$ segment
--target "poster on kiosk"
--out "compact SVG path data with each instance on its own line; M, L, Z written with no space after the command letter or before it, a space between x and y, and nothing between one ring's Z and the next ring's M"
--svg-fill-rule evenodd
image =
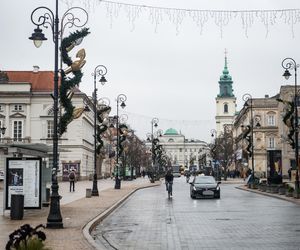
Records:
M11 204L11 195L17 194L24 195L24 209L28 209L41 208L41 158L7 158L6 171L6 194L5 205L6 209L10 209Z

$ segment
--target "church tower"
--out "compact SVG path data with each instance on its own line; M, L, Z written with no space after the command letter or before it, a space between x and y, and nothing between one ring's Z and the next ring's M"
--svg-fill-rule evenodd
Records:
M225 63L223 71L219 81L219 93L216 98L216 118L215 116L216 123L216 127L217 135L219 136L221 132L225 131L224 130L224 124L233 124L234 116L236 112L236 98L233 93L232 82L233 84L232 78L229 74L228 68L227 65L227 53L225 50Z

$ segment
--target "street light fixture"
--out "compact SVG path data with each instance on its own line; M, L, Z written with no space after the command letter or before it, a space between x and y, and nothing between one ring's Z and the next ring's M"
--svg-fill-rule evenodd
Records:
M127 98L126 95L122 94L119 94L117 97L116 101L117 103L117 115L116 120L117 138L117 145L116 150L117 148L116 163L116 168L115 185L115 189L120 189L121 187L121 180L119 176L119 144L120 142L119 133L120 135L119 130L120 129L119 126L120 121L119 112L119 105L121 108L125 108L126 106L125 101L126 103Z
M86 23L88 18L87 12L83 9L79 7L74 7L67 10L64 14L62 18L61 24L61 28L59 31L58 4L58 0L56 0L55 12L53 12L47 7L42 6L35 9L33 11L31 14L31 20L33 24L37 26L32 35L29 39L33 41L36 47L40 47L43 41L47 39L40 28L41 25L46 28L50 26L52 31L54 46L55 44L54 52L55 56L54 61L54 92L52 96L54 104L53 105L54 114L53 127L53 155L52 178L52 183L51 188L52 192L50 198L51 199L50 206L49 214L47 218L47 228L63 228L63 224L60 209L60 199L61 197L58 192L59 187L57 179L58 163L58 91L59 71L58 67L59 51L59 34L61 39L65 27L83 27ZM71 12L75 10L79 10L85 13L86 17L86 21L82 24L79 18L75 17L75 15ZM39 12L45 12L41 15L38 15Z
M107 81L105 77L105 76L107 72L107 68L103 65L100 65L96 66L93 73L92 74L94 78L94 87L93 100L94 106L93 104L94 110L94 172L93 179L92 196L99 196L99 194L97 184L97 88L96 83L97 77L101 79L99 81L103 86Z
M299 133L298 122L298 105L297 100L298 102L297 83L297 69L299 66L294 59L290 58L285 58L282 62L282 66L285 70L284 74L283 75L287 81L291 75L291 74L288 69L293 69L294 71L294 88L295 92L294 97L294 112L295 112L294 116L295 116L294 122L294 126L295 146L295 157L296 175L295 186L295 190L299 190L299 154L298 137Z

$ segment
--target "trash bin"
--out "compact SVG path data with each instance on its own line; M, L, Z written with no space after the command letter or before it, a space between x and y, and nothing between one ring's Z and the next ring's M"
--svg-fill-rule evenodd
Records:
M91 198L92 194L92 190L89 188L87 189L86 190L86 198Z
M121 181L119 177L116 177L115 184L115 189L120 189L121 187Z
M46 188L45 191L45 200L42 205L44 206L42 207L48 207L50 203L50 188Z
M12 194L11 197L11 203L10 214L11 220L21 220L23 219L24 211L24 195L16 194Z

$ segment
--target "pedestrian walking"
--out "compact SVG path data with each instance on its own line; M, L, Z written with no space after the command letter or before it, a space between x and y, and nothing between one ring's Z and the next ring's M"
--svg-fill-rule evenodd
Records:
M73 189L73 193L75 190L75 186L76 174L74 169L71 169L68 178L69 176L70 189L70 193Z
M292 170L291 166L288 170L289 181L291 181L291 170Z

